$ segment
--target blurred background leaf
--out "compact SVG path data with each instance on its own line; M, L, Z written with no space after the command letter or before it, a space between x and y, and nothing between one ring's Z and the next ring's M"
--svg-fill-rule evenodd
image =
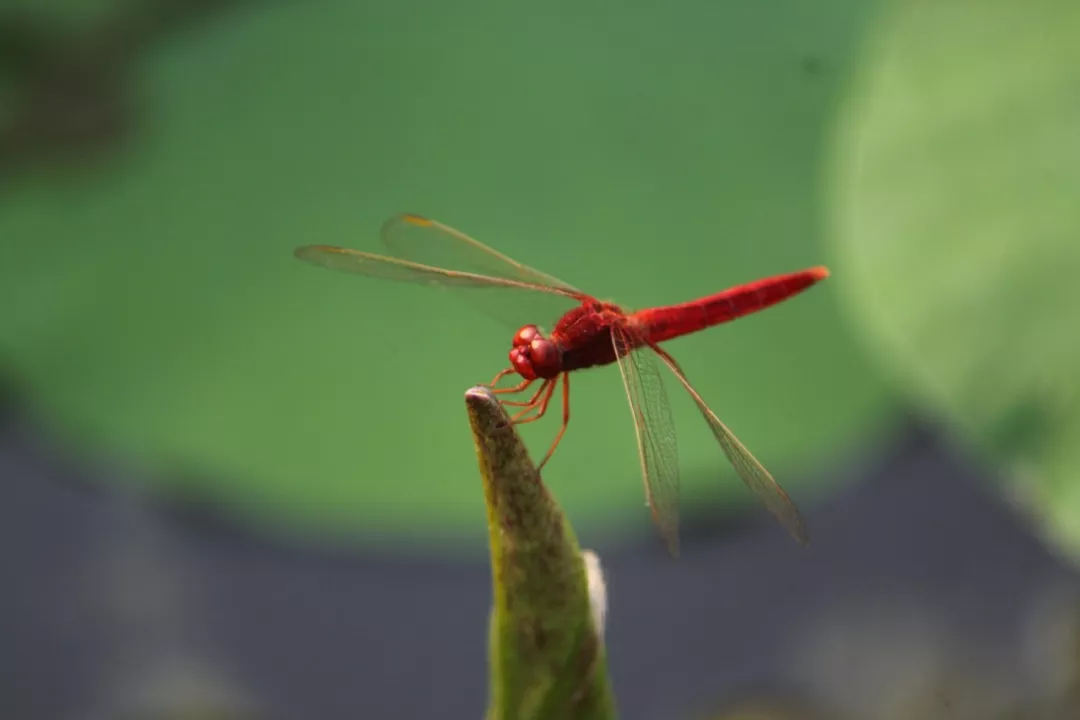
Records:
M1075 84L1080 68L1080 6L1066 0L1014 4L951 1L894 4L865 42L865 59L837 132L835 214L836 278L862 336L887 371L936 416L946 418L1020 486L1035 513L1045 520L1050 536L1075 556L1080 547L1080 340L1080 148L1080 95Z
M701 4L680 7L568 3L496 9L487 4L245 3L139 45L139 63L122 67L133 114L118 152L73 176L25 170L6 188L0 223L0 305L0 347L36 406L57 428L86 445L185 469L185 486L286 526L328 533L398 533L398 537L465 536L479 544L482 512L458 418L460 388L487 380L504 365L512 330L423 289L317 272L292 259L293 246L316 241L374 249L381 220L401 209L424 213L598 295L638 306L680 301L762 276L823 262L819 179L822 145L848 53L869 5L853 1ZM670 348L719 414L788 488L797 470L836 455L864 437L888 408L881 384L858 353L829 283L821 290L725 328L679 341ZM626 518L647 533L632 428L616 371L593 372L575 384L574 421L549 474L571 516L596 526ZM675 396L687 497L749 501L688 399ZM429 439L425 453L403 452L386 429L407 427ZM525 428L529 443L550 441L553 425Z

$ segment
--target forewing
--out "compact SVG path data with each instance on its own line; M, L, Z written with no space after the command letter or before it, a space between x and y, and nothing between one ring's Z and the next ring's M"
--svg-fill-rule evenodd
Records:
M579 296L584 294L561 280L518 262L458 230L434 220L410 213L402 213L387 220L382 227L381 236L391 255L420 264L513 280L527 284L555 289Z
M446 269L395 258L340 247L321 245L311 245L298 248L293 253L298 258L330 269L384 279L418 283L436 286L476 288L508 288L545 293L554 293L568 298L575 299L571 292L517 280Z
M716 415L690 383L685 374L673 358L661 349L652 347L691 395L710 427L722 450L743 481L799 543L805 545L809 544L809 536L803 520L795 504L770 474L733 433Z
M646 496L654 522L665 541L672 556L678 556L679 474L675 425L661 375L653 354L633 330L617 325L612 332L616 355L633 417Z
M452 228L416 215L401 214L383 224L382 237L392 255L388 256L326 245L312 245L298 248L294 253L298 258L335 270L385 279L423 284L448 290L481 311L515 329L526 323L552 322L576 304L587 298L585 294L550 276L516 262Z

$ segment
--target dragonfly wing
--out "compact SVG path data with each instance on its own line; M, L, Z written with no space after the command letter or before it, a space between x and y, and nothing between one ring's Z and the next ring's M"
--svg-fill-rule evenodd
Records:
M674 421L659 369L651 352L643 347L644 341L631 330L620 326L614 326L612 332L616 355L633 417L647 501L655 524L665 541L672 556L678 556L679 476L676 435Z
M381 236L391 255L422 264L513 280L532 285L561 290L580 296L582 292L554 277L518 262L458 230L434 220L410 213L402 213L387 220L382 227Z
M386 279L449 287L493 288L513 288L555 294L577 300L570 292L517 280L459 271L426 265L397 258L326 245L311 245L298 248L293 253L298 258L330 269Z
M804 522L795 504L771 475L721 420L716 415L690 383L682 369L669 354L654 344L653 349L660 357L690 394L709 425L722 450L743 481L765 505L768 509L801 545L809 544L809 536Z
M553 322L575 305L590 297L556 279L516 262L452 228L416 215L401 214L385 222L381 234L392 255L387 256L325 245L312 245L299 248L293 253L299 258L331 269L386 279L423 284L448 290L482 312L515 329L527 323Z

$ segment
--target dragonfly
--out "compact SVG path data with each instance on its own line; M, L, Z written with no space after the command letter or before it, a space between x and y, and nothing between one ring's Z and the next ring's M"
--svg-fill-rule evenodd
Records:
M711 409L673 356L660 344L754 313L801 293L830 275L827 267L819 266L757 280L688 302L633 311L613 303L600 300L552 276L518 262L447 225L416 214L402 213L385 221L380 235L390 254L384 255L328 245L307 245L294 250L296 258L333 270L448 289L484 312L517 327L509 353L509 367L499 371L487 386L505 406L517 408L510 420L516 426L544 418L559 388L563 421L537 469L542 471L563 438L570 421L570 376L578 371L617 363L632 415L646 500L654 524L672 556L678 556L679 472L675 426L661 371L664 365L692 398L720 448L741 479L799 544L809 544L809 536L798 508L773 477ZM546 334L536 323L518 324L524 319L537 319L531 312L546 312L557 321Z

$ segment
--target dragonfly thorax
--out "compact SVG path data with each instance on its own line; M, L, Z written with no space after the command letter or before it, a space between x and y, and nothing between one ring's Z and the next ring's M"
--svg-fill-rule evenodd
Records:
M556 377L562 370L562 352L557 343L543 335L536 325L528 325L523 327L515 334L509 356L510 362L515 371L525 380L548 379Z

